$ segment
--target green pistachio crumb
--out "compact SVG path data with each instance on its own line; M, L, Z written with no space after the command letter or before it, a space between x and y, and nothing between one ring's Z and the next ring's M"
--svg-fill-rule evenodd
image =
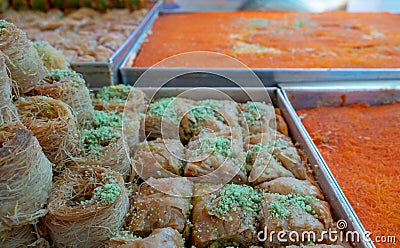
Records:
M122 125L122 123L123 113L118 113L108 112L96 110L94 112L93 126L97 128L98 127L104 126L115 127L121 127Z
M115 130L111 127L106 126L102 126L102 127L91 129L86 129L81 131L81 139L84 145L84 149L88 152L92 151L96 154L100 154L101 151L103 147L107 146L111 143L116 142L121 136L121 132L117 130Z
M122 103L126 101L132 89L132 86L120 84L119 85L115 85L111 86L103 87L95 96L98 100L110 103L111 102L116 103L114 102L121 103Z
M120 193L121 188L120 187L115 181L111 180L110 181L106 183L95 188L94 191L93 199L98 202L104 205L107 205L114 202L116 200Z
M215 152L220 154L226 157L230 157L232 155L231 148L231 137L219 136L215 138L213 137L205 137L201 139L201 143L200 146L201 147L196 150L195 156L197 156L201 154L211 152Z
M249 213L253 217L257 216L260 209L260 204L262 200L262 192L258 191L251 187L246 185L226 184L218 193L218 195L214 194L211 195L211 202L207 204L208 212L209 214L214 215L220 218L225 220L229 220L231 210L240 208L242 210L243 218L246 219Z
M148 110L147 114L150 116L159 117L164 117L171 121L175 123L179 123L179 119L177 114L174 108L174 101L177 99L174 97L170 98L162 98L150 104Z
M263 116L267 113L273 109L272 105L259 102L247 102L244 109L243 115L245 118L247 123L251 125L257 125Z
M289 209L290 207L299 208L307 212L308 213L313 214L313 212L312 208L310 204L312 201L318 200L314 197L312 196L304 196L296 194L291 194L285 195L275 194L277 199L272 201L269 205L269 212L271 215L271 217L278 218L282 218L287 219L290 215L291 214Z
M242 247L236 242L235 242L227 240L220 240L213 242L210 246L210 248L220 248L233 247L237 248L235 247Z
M56 81L61 81L65 80L70 82L72 86L77 87L82 86L80 85L85 85L85 80L83 79L81 75L72 70L54 69L50 71L49 75L51 80Z
M191 109L191 113L196 120L205 120L209 119L210 116L214 116L214 112L211 108L204 106L199 106Z

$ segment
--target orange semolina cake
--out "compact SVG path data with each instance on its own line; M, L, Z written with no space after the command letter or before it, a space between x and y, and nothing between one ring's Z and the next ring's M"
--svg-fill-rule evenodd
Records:
M152 32L143 46L132 66L137 67L148 67L170 56L189 51L209 51L218 52L235 57L251 68L400 68L400 15L385 13L357 13L337 12L315 13L280 12L246 11L240 12L209 12L160 16L155 22L152 28ZM211 61L204 61L204 67L209 67ZM221 61L219 67L225 67Z
M356 104L343 107L322 107L311 109L298 110L298 114L302 117L302 121L318 148L361 221L366 229L372 233L372 240L381 235L391 236L396 234L396 243L374 243L378 247L400 247L399 239L400 227L400 207L399 198L400 188L399 184L400 178L400 167L399 163L400 153L400 102L383 106L369 106L365 104Z

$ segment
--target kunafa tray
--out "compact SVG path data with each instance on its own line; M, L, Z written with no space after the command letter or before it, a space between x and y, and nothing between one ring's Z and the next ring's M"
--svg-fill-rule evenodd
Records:
M288 127L289 135L294 143L303 151L312 170L314 176L318 184L322 190L326 201L330 204L334 220L338 226L337 231L343 231L343 237L347 237L347 233L358 233L363 235L365 231L360 222L331 173L318 154L315 149L313 149L311 141L296 120L292 108L282 93L280 89L271 87L269 88L221 88L216 89L202 88L173 88L169 87L160 89L156 88L145 88L140 88L149 99L155 99L179 96L194 100L206 100L210 99L221 100L226 100L226 96L230 97L233 101L240 103L244 103L248 101L270 102L275 107L280 109L281 116L285 119ZM349 239L344 240L344 247L373 247L373 245L364 240L362 237L358 240L350 238L351 234ZM266 95L267 90L270 100Z
M301 129L320 159L332 173L353 207L366 230L371 233L371 240L375 241L376 247L381 247L383 242L379 242L383 237L387 243L393 243L393 238L397 235L398 223L396 219L390 216L397 216L398 207L396 197L398 197L397 177L399 169L396 160L399 155L396 143L398 126L400 94L400 85L398 81L381 81L331 82L320 83L286 84L281 85L285 97L290 104L290 112L293 117L294 124Z
M244 12L214 13L162 14L152 20L137 41L120 68L123 83L132 84L150 67L170 56L193 51L204 51L221 53L236 58L254 71L266 86L275 86L279 83L293 82L396 79L400 77L400 70L397 61L399 49L396 42L400 33L398 29L390 23L399 18L396 14L382 13L375 14L338 12L319 14L311 14L283 12ZM172 80L168 86L174 87L185 86L230 86L228 82L212 74L219 74L227 72L240 74L245 68L230 67L218 60L210 60L199 66L183 65L160 66L157 70L160 76L166 76L172 71L185 72L188 68L192 73ZM208 16L210 20L206 22L200 22ZM169 24L175 20L176 25ZM212 22L217 24L203 24Z

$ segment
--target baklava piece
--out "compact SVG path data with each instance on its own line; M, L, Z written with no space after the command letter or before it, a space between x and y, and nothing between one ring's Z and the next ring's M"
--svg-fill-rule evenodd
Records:
M162 178L175 177L183 175L183 169L185 161L185 155L184 148L180 141L170 139L162 140L145 141L135 146L133 159L132 160L132 164L133 168L140 177L145 180L151 177L156 178Z
M299 244L307 242L323 241L319 243L324 243L328 242L325 232L328 233L329 229L333 230L334 224L328 203L324 202L313 196L304 196L297 194L292 194L284 195L276 193L265 193L262 200L262 205L260 213L260 220L261 226L269 232L268 237L264 242L264 246L267 247L282 245L286 245ZM295 232L298 236L298 240L297 238L286 239L286 244L282 239L278 240L278 235L271 235L273 230L275 234L283 232L288 236L291 232ZM305 232L313 234L310 236L305 235ZM310 240L303 240L304 237Z
M247 176L245 166L245 154L243 148L243 144L241 136L241 131L238 129L232 129L232 133L204 133L197 136L192 139L187 146L186 155L187 161L184 172L184 175L188 177L192 177L195 182L209 183L216 184L231 182L239 184L243 184L247 182Z
M198 248L207 247L247 247L258 244L257 233L259 226L257 219L260 209L262 198L261 192L247 185L228 184L214 192L215 185L201 184L195 184L194 199L192 214L192 222L193 224L191 238L192 244Z
M191 203L191 198L193 191L193 183L184 178L165 178L157 179L151 178L140 186L137 192L133 193L129 215L127 220L127 224L129 231L136 235L143 236L149 235L154 229L161 228L170 227L179 231L186 238L189 234L190 226L189 217L192 206Z
M162 138L167 139L180 139L180 123L183 117L196 105L194 101L187 99L175 97L169 98L161 98L154 101L149 105L146 113L144 129L147 138L150 139Z

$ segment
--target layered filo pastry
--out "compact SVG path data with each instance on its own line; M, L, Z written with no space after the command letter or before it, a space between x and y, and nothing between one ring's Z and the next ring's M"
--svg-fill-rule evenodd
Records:
M201 132L224 132L229 131L230 128L235 127L239 127L239 115L237 103L231 101L223 100L219 101L215 100L205 100L201 101L198 101L196 105L188 112L185 115L182 119L181 126L181 139L184 141L189 141L192 137L197 136Z
M257 235L257 231L259 228L259 223L257 219L260 209L262 198L262 192L247 185L227 184L215 191L217 185L205 184L196 184L195 186L192 215L192 219L193 225L191 235L192 244L199 248L206 247L239 247L247 247L258 244Z
M176 97L172 97L166 98L157 99L151 102L146 110L146 114L144 118L144 132L147 138L154 139L158 138L171 139L179 139L180 135L180 124L183 117L196 105L195 102L189 99Z
M141 236L147 236L155 230L159 228L172 228L176 230L186 238L189 236L190 226L189 218L192 206L191 202L191 198L193 191L193 183L184 178L162 178L158 179L150 178L146 183L141 184L137 190L132 193L131 205L127 222L128 229L132 233Z
M109 248L158 248L162 247L167 248L179 248L184 247L184 240L181 235L177 230L167 227L169 228L160 228L154 229L148 237L142 238L141 237L129 234L128 235L124 234L117 237L111 239L108 245Z
M248 181L254 185L281 177L292 177L304 180L309 180L314 181L312 172L307 163L305 155L293 143L290 138L277 131L267 127L267 132L250 136L245 138L245 145L247 152L246 157L247 169L249 172L249 177Z
M138 173L130 179L133 186L130 201L130 208L124 229L135 236L126 240L115 238L113 244L117 247L157 247L149 244L154 241L161 247L290 247L342 247L342 245L330 241L326 235L327 230L335 230L336 224L332 217L331 209L322 191L314 177L306 157L298 145L294 143L288 135L288 127L279 109L270 104L261 102L236 103L232 101L206 100L198 101L177 97L151 100L143 120L146 135L145 140L135 145L131 158L133 169ZM305 232L315 232L315 240L298 240L282 242L274 236L268 239L260 239L260 232L266 230L273 232L296 232L301 236Z
M184 175L188 177L193 177L193 181L218 184L222 183L233 182L240 184L243 184L247 182L247 174L244 166L245 164L245 155L241 135L241 131L237 128L232 128L232 132L202 133L197 136L193 137L187 146L186 153L187 162L184 171Z
M179 140L167 139L163 140L159 139L157 140L145 141L137 144L134 149L134 153L132 161L132 166L137 175L139 175L141 179L145 180L151 177L156 178L165 178L182 176L185 162L185 153L183 145ZM134 180L133 176L130 180Z
M288 134L288 129L286 123L282 117L281 112L279 108L274 108L271 103L255 102L248 102L244 104L240 104L240 114L239 119L241 126L247 130L250 135L253 135L266 132L270 128L276 129L283 134L287 136Z

